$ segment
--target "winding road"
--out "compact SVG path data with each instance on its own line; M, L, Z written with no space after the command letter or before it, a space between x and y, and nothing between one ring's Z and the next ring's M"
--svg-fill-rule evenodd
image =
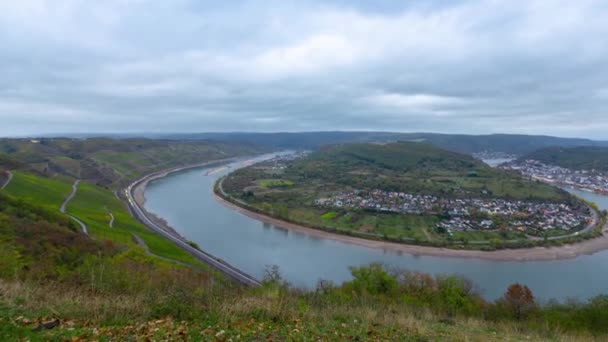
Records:
M60 212L65 214L69 216L74 221L79 224L82 230L85 235L89 235L88 230L86 224L77 218L71 215L66 213L66 207L76 194L78 185L81 181L76 179L72 186L72 191L65 200L62 204L60 208Z
M0 188L0 189L4 189L8 186L11 181L13 177L13 176L12 172L7 170L6 173L8 176L7 180L4 183Z
M175 232L171 232L161 226L148 217L147 213L135 199L134 193L135 189L139 186L152 179L158 178L173 172L204 166L220 162L228 162L234 159L221 160L223 161L218 160L185 167L179 167L154 173L143 177L129 185L125 190L128 205L136 218L151 229L160 235L170 240L193 255L194 257L221 272L232 279L242 284L250 286L260 286L261 284L257 279L252 276L229 264L221 259L201 250L195 248L188 244L186 240Z
M600 219L597 210L591 207L588 207L592 214L592 218L588 224L582 229L573 233L563 235L547 237L547 240L551 241L554 240L558 240L562 239L569 238L585 234L590 232L597 228ZM544 240L544 237L533 236L531 235L526 235L526 237L532 240L539 241Z

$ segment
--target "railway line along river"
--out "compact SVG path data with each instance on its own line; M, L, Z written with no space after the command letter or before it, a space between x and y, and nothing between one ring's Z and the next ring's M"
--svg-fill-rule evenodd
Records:
M255 220L223 205L216 200L213 193L214 182L237 166L236 162L227 168L210 170L203 168L174 173L150 183L145 192L147 210L164 219L180 234L197 243L201 248L252 275L261 278L267 266L277 265L284 278L295 286L314 287L320 278L338 283L350 278L349 267L379 262L395 267L434 274L458 274L473 280L485 298L492 299L500 297L510 283L518 282L528 285L533 291L536 297L542 300L576 298L583 300L596 295L608 293L608 250L569 259L545 261L495 261L465 258L422 256L370 248L312 236ZM595 202L603 209L608 208L608 197L573 190L577 195Z

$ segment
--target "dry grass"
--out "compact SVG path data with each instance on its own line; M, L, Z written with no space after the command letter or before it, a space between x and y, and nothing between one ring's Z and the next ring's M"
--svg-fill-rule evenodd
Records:
M522 332L516 323L503 323L495 324L473 318L458 318L446 319L424 310L411 310L403 306L363 306L355 304L349 305L304 305L300 295L271 289L248 291L236 291L230 296L220 292L207 308L209 313L217 317L213 326L223 327L227 335L230 328L236 329L235 334L241 329L262 329L259 333L267 333L265 329L276 335L279 329L288 328L290 333L297 331L303 334L302 339L325 336L329 333L339 336L364 336L373 332L374 340L426 340L473 341L594 341L594 337L586 335L574 336L554 333ZM82 327L104 327L110 331L152 322L156 319L152 315L149 298L144 294L136 295L112 295L68 287L58 284L36 285L17 281L9 282L0 280L0 306L17 308L21 312L27 312L32 317L59 317L64 320L78 320L88 322ZM188 321L180 323L180 328L186 331L200 329L203 322ZM217 335L219 328L211 332Z

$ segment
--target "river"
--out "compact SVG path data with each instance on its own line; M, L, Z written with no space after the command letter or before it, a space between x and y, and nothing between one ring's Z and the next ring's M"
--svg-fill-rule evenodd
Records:
M509 284L519 282L528 285L540 300L575 298L583 300L598 294L608 293L608 250L571 259L551 261L508 262L410 255L352 245L332 240L321 239L260 222L229 209L215 200L212 191L214 181L231 170L225 169L206 175L207 169L194 169L173 174L150 183L146 191L146 209L163 218L182 235L195 242L203 249L223 259L248 273L261 278L267 266L277 264L283 277L295 286L310 288L315 286L319 279L326 279L339 283L350 278L349 267L377 262L406 269L436 274L457 274L475 281L485 299L495 299L502 295ZM608 197L570 190L599 204L601 208L608 208Z

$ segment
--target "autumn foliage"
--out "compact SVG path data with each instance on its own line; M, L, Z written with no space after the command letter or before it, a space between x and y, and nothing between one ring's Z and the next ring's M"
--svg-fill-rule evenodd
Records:
M535 302L534 297L531 290L527 286L516 283L509 286L504 296L506 302L512 311L516 319L520 319L526 314L532 310L535 306Z

